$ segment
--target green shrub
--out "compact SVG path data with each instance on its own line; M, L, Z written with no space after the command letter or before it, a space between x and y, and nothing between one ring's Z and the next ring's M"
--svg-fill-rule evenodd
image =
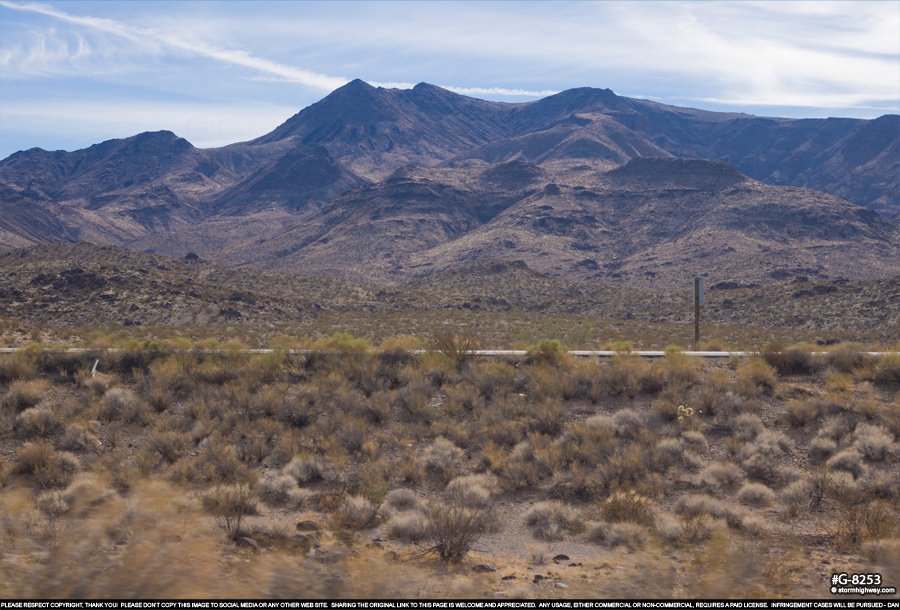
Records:
M529 347L526 354L526 362L533 364L543 364L553 366L558 366L569 359L568 349L562 342L557 339L544 339Z

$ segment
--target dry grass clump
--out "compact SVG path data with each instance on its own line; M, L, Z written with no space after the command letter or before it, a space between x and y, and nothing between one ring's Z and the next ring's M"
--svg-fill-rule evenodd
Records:
M255 482L257 473L239 460L235 447L219 436L214 435L205 440L200 450L194 455L187 456L179 461L173 466L172 475L173 480L181 482L199 483L235 484Z
M873 461L883 461L892 453L896 451L896 446L894 436L882 426L865 423L861 423L857 425L853 435L855 440L854 443L855 448L867 459Z
M412 489L404 488L390 490L384 497L384 505L387 507L396 511L405 511L414 510L418 507L419 501L417 495Z
M862 460L862 456L856 448L852 448L841 451L830 458L827 462L828 467L833 471L843 471L851 474L854 478L858 479L863 474L865 467Z
M697 476L697 480L700 487L712 492L733 491L744 482L745 476L741 468L732 462L715 462L704 467Z
M3 409L8 410L15 414L32 407L38 404L49 389L50 385L48 381L43 379L34 379L24 380L20 379L11 383L0 405Z
M706 514L686 515L676 517L667 513L659 513L654 524L654 528L661 539L671 544L695 544L709 539L715 530L716 522Z
M777 501L777 495L768 487L759 483L747 483L741 487L737 494L737 498L739 502L745 505L755 507L766 507L771 505Z
M50 487L64 487L70 483L76 471L80 469L80 463L77 457L70 453L62 451L56 452L50 443L40 440L25 443L17 452L14 461L13 472L32 475L38 486L43 488Z
M566 534L577 534L583 532L586 526L581 513L577 508L555 501L543 501L534 505L525 515L525 523L535 537L546 540L563 540Z
M446 483L456 475L462 463L465 454L463 450L444 437L437 437L425 451L423 457L423 464L427 473L441 482Z
M331 481L336 479L336 473L321 455L302 455L300 456L295 456L283 469L285 473L292 477L300 484L307 484L322 481Z
M785 419L789 425L798 428L804 428L818 419L820 412L821 402L817 400L803 399L794 399L789 401L785 404L784 411Z
M25 350L11 354L0 354L0 383L6 383L29 380L36 376L38 372L38 353L34 351Z
M429 523L427 518L421 513L417 511L412 510L399 513L392 516L386 525L386 533L389 538L401 541L407 543L418 543L424 540L429 534Z
M880 358L875 366L875 370L872 379L878 385L888 388L895 388L900 386L900 356L891 354Z
M475 508L487 508L490 504L492 498L498 489L497 478L490 474L469 474L454 478L448 484L445 491L456 503L466 507Z
M736 372L735 387L739 394L748 398L772 394L777 384L776 370L761 358L752 357L744 360L738 367Z
M733 421L731 428L735 435L743 441L751 441L757 438L765 429L762 419L758 415L750 413L744 413L737 416Z
M49 407L45 406L33 407L24 410L16 417L15 428L17 432L23 436L28 437L36 436L43 437L49 436L60 432L63 428L64 424L58 415Z
M587 534L587 539L596 544L611 548L615 548L620 546L624 546L632 550L643 548L646 542L646 536L644 528L633 523L613 523L601 522L594 525Z
M95 450L100 447L100 442L97 436L78 423L71 423L65 427L65 430L58 442L58 447L63 450L81 452Z
M99 418L106 421L119 421L125 423L135 423L140 424L148 421L148 415L146 411L146 405L131 390L124 388L111 388L101 400Z
M615 522L630 522L638 524L649 525L653 523L655 516L655 509L651 500L633 491L626 492L615 492L611 495L601 504L600 513L606 521Z
M612 417L612 429L615 435L620 438L631 439L635 438L642 428L644 424L643 419L640 414L633 410L628 408L617 411Z
M158 454L166 463L173 464L183 457L191 443L191 440L189 435L172 430L168 431L156 431L150 434L148 441L150 449Z
M820 463L826 460L837 451L838 445L834 440L826 437L815 437L810 443L809 454L810 460L816 463Z
M279 472L268 472L260 477L257 486L257 493L261 500L267 504L275 506L281 506L296 499L295 493L298 489L297 481L293 476Z
M785 348L775 345L769 345L762 353L763 359L781 375L809 375L819 370L821 365L809 350L803 347L796 346Z
M891 565L896 568L900 565L900 539L894 538L869 541L863 543L860 550L861 554L873 564L884 566Z
M543 437L533 436L517 444L508 455L500 470L501 483L508 490L519 490L535 485L552 474L556 456L556 448Z
M717 499L704 494L690 494L681 497L675 504L675 511L680 515L687 517L692 517L705 515L720 518L725 517L727 512L724 505Z
M746 443L741 447L739 455L743 467L748 477L770 485L782 485L794 476L792 471L782 464L793 448L793 443L788 436L778 430L765 430L751 443Z
M345 529L358 530L364 529L375 526L377 522L378 509L376 505L363 496L354 495L350 496L346 496L341 502L334 514L334 523L337 527Z

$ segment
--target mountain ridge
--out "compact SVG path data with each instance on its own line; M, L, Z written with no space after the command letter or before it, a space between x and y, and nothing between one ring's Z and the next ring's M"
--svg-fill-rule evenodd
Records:
M900 273L897 267L900 206L900 115L887 115L874 119L783 119L682 108L617 95L609 89L578 87L532 102L510 104L469 98L423 82L407 90L378 88L356 79L289 118L276 129L253 140L212 149L199 149L170 131L144 133L71 152L30 149L0 160L0 249L45 242L91 241L180 255L192 250L230 264L390 278L488 257L522 259L544 272L583 277L654 278L683 272L693 253L712 257L750 282L769 276L780 263L773 251L825 276L845 273L853 259L867 263L861 274L874 277ZM688 233L677 233L685 218L694 223ZM635 233L628 241L620 237L624 227ZM852 197L864 209L839 198ZM747 270L738 273L742 256Z

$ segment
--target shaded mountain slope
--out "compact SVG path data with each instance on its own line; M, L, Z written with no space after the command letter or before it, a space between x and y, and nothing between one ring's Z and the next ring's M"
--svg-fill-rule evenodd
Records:
M791 120L682 108L619 96L607 89L578 88L529 103L505 104L469 98L423 83L410 90L379 89L357 79L303 110L259 139L204 151L169 132L145 133L72 152L28 150L0 161L0 249L45 242L86 241L181 255L193 251L221 263L396 281L404 276L481 261L523 260L534 270L566 276L658 282L700 269L720 269L735 277L776 280L795 275L881 277L899 273L897 214L900 210L900 117L889 115L870 121L847 119Z

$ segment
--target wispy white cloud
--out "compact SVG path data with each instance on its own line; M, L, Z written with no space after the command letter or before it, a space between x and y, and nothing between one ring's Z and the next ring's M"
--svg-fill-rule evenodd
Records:
M244 50L226 48L164 29L137 27L110 19L75 15L44 4L11 2L7 0L0 0L0 6L14 10L31 12L121 37L137 45L156 51L160 46L176 51L206 58L256 71L271 79L295 83L327 91L335 89L349 82L348 78L324 74L310 70L289 65L258 56ZM468 87L446 86L449 90L468 95L484 95L526 97L538 97L554 93L556 91L497 87ZM65 48L57 56L49 57L44 53L45 61L80 58L77 50L73 56ZM412 88L412 83L371 81L373 85L394 88ZM0 55L0 61L10 65L16 54Z
M0 6L14 10L31 12L121 37L141 47L155 50L160 46L177 51L207 58L282 78L288 81L328 91L332 90L348 82L346 78L321 74L313 71L284 64L254 55L246 51L222 48L199 40L194 40L158 29L133 26L110 19L75 15L46 5L33 3L16 3L5 0L0 0Z

